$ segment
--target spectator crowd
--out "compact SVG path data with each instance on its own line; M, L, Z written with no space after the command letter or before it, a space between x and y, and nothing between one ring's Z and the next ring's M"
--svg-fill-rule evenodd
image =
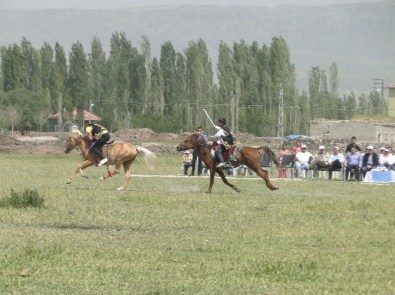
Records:
M326 147L322 145L319 146L317 151L313 154L309 151L307 146L297 139L289 154L294 155L294 160L292 164L293 172L295 178L306 178L309 171L313 178L317 178L320 171L328 171L328 179L332 179L333 171L342 171L344 180L351 180L360 181L364 179L367 173L373 169L386 170L395 170L395 158L391 146L382 146L378 152L372 144L362 149L357 143L356 137L354 135L349 143L346 147L344 154L340 151L338 146L334 146L330 147L331 153L326 152ZM283 144L278 153L280 165L278 177L282 178L286 178L286 169L280 166L284 159L289 153L286 145Z

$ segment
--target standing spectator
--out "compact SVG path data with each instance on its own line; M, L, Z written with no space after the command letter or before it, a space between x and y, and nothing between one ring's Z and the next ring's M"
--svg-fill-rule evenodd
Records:
M203 170L203 164L202 159L198 156L197 151L197 150L199 147L197 145L193 151L193 156L192 161L191 172L189 176L194 176L195 172L196 159L198 162L198 167L197 172L198 170L198 176L202 176ZM205 144L208 140L208 136L204 134L203 128L200 125L195 132L198 134L198 143L203 144Z
M331 154L329 158L328 165L329 179L333 178L332 177L332 172L335 170L339 170L343 167L345 159L343 154L341 153L339 153L339 147L335 146L333 149L333 154Z
M361 149L357 143L356 142L356 138L357 137L353 136L351 138L351 143L347 145L345 152L346 154L350 152L351 152L351 148L354 147L355 147L358 152L362 151L361 150Z
M388 169L394 170L395 160L395 158L393 154L391 153L389 148L387 147L385 148L384 148L383 152L384 153L379 156L379 162L381 166L385 166Z
M294 156L295 155L299 152L301 151L301 141L300 139L296 139L295 144L292 148L291 152Z
M296 154L295 159L295 165L296 175L298 178L302 178L303 177L302 170L308 170L310 167L309 161L311 160L312 156L312 154L311 153L307 151L307 147L304 143L302 146L301 144L301 151Z
M356 146L351 146L351 151L347 153L345 158L346 162L345 180L348 180L348 176L353 169L355 172L356 180L359 180L360 171L360 167L362 160L362 155L357 150Z
M381 164L379 164L379 159L378 155L374 152L374 150L373 146L368 146L367 148L367 152L364 154L362 162L362 169L361 167L362 173L364 179L367 171L371 171L372 169L377 167Z
M278 166L281 166L282 162L282 160L284 156L289 154L288 147L287 143L284 142L281 147L281 148L278 153L279 156L278 161L279 162ZM279 168L279 178L286 178L286 168Z
M183 155L183 161L184 175L187 175L188 169L190 167L192 167L192 155L190 151L188 150L186 150Z
M325 152L325 147L321 145L319 148L318 153L314 155L310 167L313 171L313 177L318 177L318 169L327 168L328 166L329 158L329 154Z

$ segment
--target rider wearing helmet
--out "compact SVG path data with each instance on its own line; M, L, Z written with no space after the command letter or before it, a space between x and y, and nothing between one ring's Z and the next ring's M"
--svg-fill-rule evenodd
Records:
M99 166L100 166L107 162L108 160L103 154L101 150L103 146L110 138L110 134L105 127L95 123L89 123L85 129L86 132L88 137L91 142L90 149L99 157L100 161L98 165Z

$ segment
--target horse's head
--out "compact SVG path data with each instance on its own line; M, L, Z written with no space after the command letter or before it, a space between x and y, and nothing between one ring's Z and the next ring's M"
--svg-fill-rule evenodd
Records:
M81 132L77 130L72 130L69 135L69 137L66 143L65 148L66 146L65 153L68 153L76 147L82 139L83 136Z
M198 142L198 134L194 133L189 136L181 143L176 147L177 151L181 151L191 149L193 149L197 146Z

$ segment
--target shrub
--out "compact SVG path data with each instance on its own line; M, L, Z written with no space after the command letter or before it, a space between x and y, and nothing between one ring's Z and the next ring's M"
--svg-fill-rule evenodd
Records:
M36 190L32 190L26 189L22 192L17 192L11 189L11 195L6 197L2 199L0 199L0 206L5 207L23 208L32 207L43 207L44 205L44 198L41 196L39 194Z

